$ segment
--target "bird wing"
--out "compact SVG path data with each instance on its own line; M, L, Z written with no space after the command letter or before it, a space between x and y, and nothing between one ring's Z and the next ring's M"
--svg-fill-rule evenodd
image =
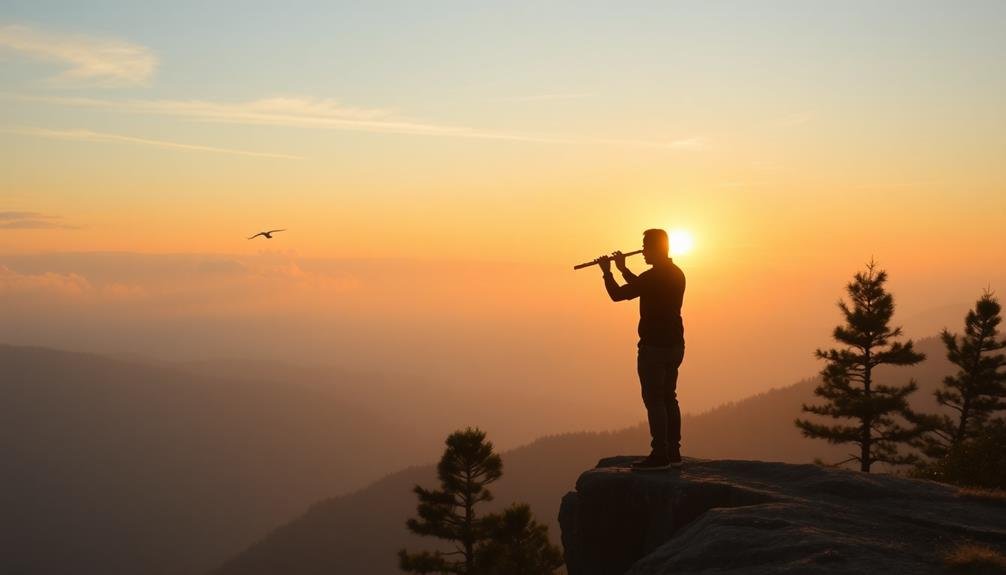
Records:
M246 239L253 239L261 235L266 235L262 232L260 232L256 234Z
M273 233L277 232L286 231L286 229L278 229L274 230L270 230L267 232L265 233Z

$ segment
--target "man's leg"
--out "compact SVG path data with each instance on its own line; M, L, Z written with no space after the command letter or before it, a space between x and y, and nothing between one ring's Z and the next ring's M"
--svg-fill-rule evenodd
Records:
M669 447L667 443L669 433L667 404L665 396L667 372L667 361L662 356L659 349L647 346L641 346L638 351L637 362L637 370L641 384L642 396L647 412L653 455L660 457L667 456ZM680 414L678 424L680 427Z
M681 426L681 418L680 409L676 395L676 389L679 367L683 360L684 346L669 349L669 355L664 373L664 391L663 395L667 417L667 440L670 455L673 459L680 454Z

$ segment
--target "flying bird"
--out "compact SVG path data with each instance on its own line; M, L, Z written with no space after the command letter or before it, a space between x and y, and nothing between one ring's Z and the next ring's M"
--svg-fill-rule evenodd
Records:
M272 239L272 234L277 232L286 231L286 229L277 229L275 230L271 230L260 232L248 238L249 240L259 236L263 236L267 239Z

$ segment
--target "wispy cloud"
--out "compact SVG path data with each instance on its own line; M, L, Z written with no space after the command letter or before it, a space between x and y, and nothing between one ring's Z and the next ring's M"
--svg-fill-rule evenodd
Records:
M84 277L74 273L54 273L48 272L40 274L23 274L0 264L0 295L9 296L25 295L66 297L77 298L93 288L90 282Z
M696 151L708 149L711 145L708 139L704 138L687 138L673 141L670 145L673 149L682 150L689 150Z
M562 100L575 100L589 98L594 96L594 94L588 93L551 93L549 94L544 94L524 96L507 97L495 98L490 101L495 102L517 103Z
M290 97L261 99L241 102L216 102L201 100L126 100L8 94L0 94L3 98L65 106L99 108L129 113L179 117L190 120L250 125L268 125L305 128L495 140L564 144L596 144L661 148L677 151L697 151L709 148L708 140L699 138L672 138L661 140L567 136L559 134L516 132L492 130L403 119L388 110L347 107L329 99L299 98Z
M37 212L25 211L0 211L0 229L74 229L78 226L73 226L62 222L60 217Z
M0 132L63 140L136 144L171 149L208 152L257 157L299 160L304 158L293 155L252 151L182 143L91 131L82 129L70 130L61 130L33 127L23 128L0 128Z
M860 190L887 191L885 192L904 190L915 190L928 188L941 183L940 180L933 179L921 180L913 180L886 182L876 182L864 183L856 185L851 189Z
M157 58L147 47L117 39L103 38L43 31L20 25L2 25L0 29L0 46L43 60L59 62L70 66L56 79L82 81L110 85L145 85L152 76L157 65Z
M678 151L701 151L709 149L711 144L707 138L690 138L674 139L666 141L644 140L606 139L592 139L599 143L604 143L624 145L632 145L648 147L652 147L656 146Z
M815 116L812 112L805 111L803 112L798 112L785 115L778 118L772 124L779 127L789 127L803 125L812 121Z
M272 125L312 128L323 128L392 133L443 135L467 133L468 128L394 119L390 111L382 109L368 109L343 106L330 99L296 98L285 97L261 99L241 102L216 102L201 100L116 100L76 97L62 97L6 95L11 98L66 106L110 109L123 112L178 117L195 120L226 123Z

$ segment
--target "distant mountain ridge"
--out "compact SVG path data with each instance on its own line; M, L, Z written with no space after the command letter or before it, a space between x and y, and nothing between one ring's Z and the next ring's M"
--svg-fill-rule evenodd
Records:
M154 365L42 348L0 345L0 456L4 470L0 496L4 545L0 551L0 571L7 573L76 573L180 575L202 572L267 533L271 527L295 516L314 500L361 485L387 469L388 461L408 460L432 442L392 419L339 397L337 386L292 385L263 380L241 381L194 373L176 366ZM382 448L377 452L359 439L364 436Z
M401 547L434 548L437 541L412 535L403 527L406 519L414 514L416 501L411 491L412 485L436 486L434 465L409 468L390 475L357 492L316 503L299 518L274 530L270 535L223 564L214 575L264 575L271 572L293 575L317 575L332 573L398 574L395 551ZM811 378L683 419L683 450L687 455L710 459L741 459L804 463L820 458L827 462L843 460L850 448L801 437L792 420L801 415L801 403L814 403L813 389L819 380ZM558 507L563 494L572 489L581 470L591 468L602 458L616 453L645 452L649 439L646 425L642 424L619 431L603 433L576 433L545 437L520 448L503 452L504 476L492 489L497 497L485 510L497 509L514 500L528 502L539 520L548 525L553 542L558 542ZM917 348L928 355L928 360L913 367L878 369L877 377L880 382L902 384L914 377L921 387L912 400L918 409L935 410L932 392L952 369L937 337L916 341ZM681 385L699 385L695 381Z

